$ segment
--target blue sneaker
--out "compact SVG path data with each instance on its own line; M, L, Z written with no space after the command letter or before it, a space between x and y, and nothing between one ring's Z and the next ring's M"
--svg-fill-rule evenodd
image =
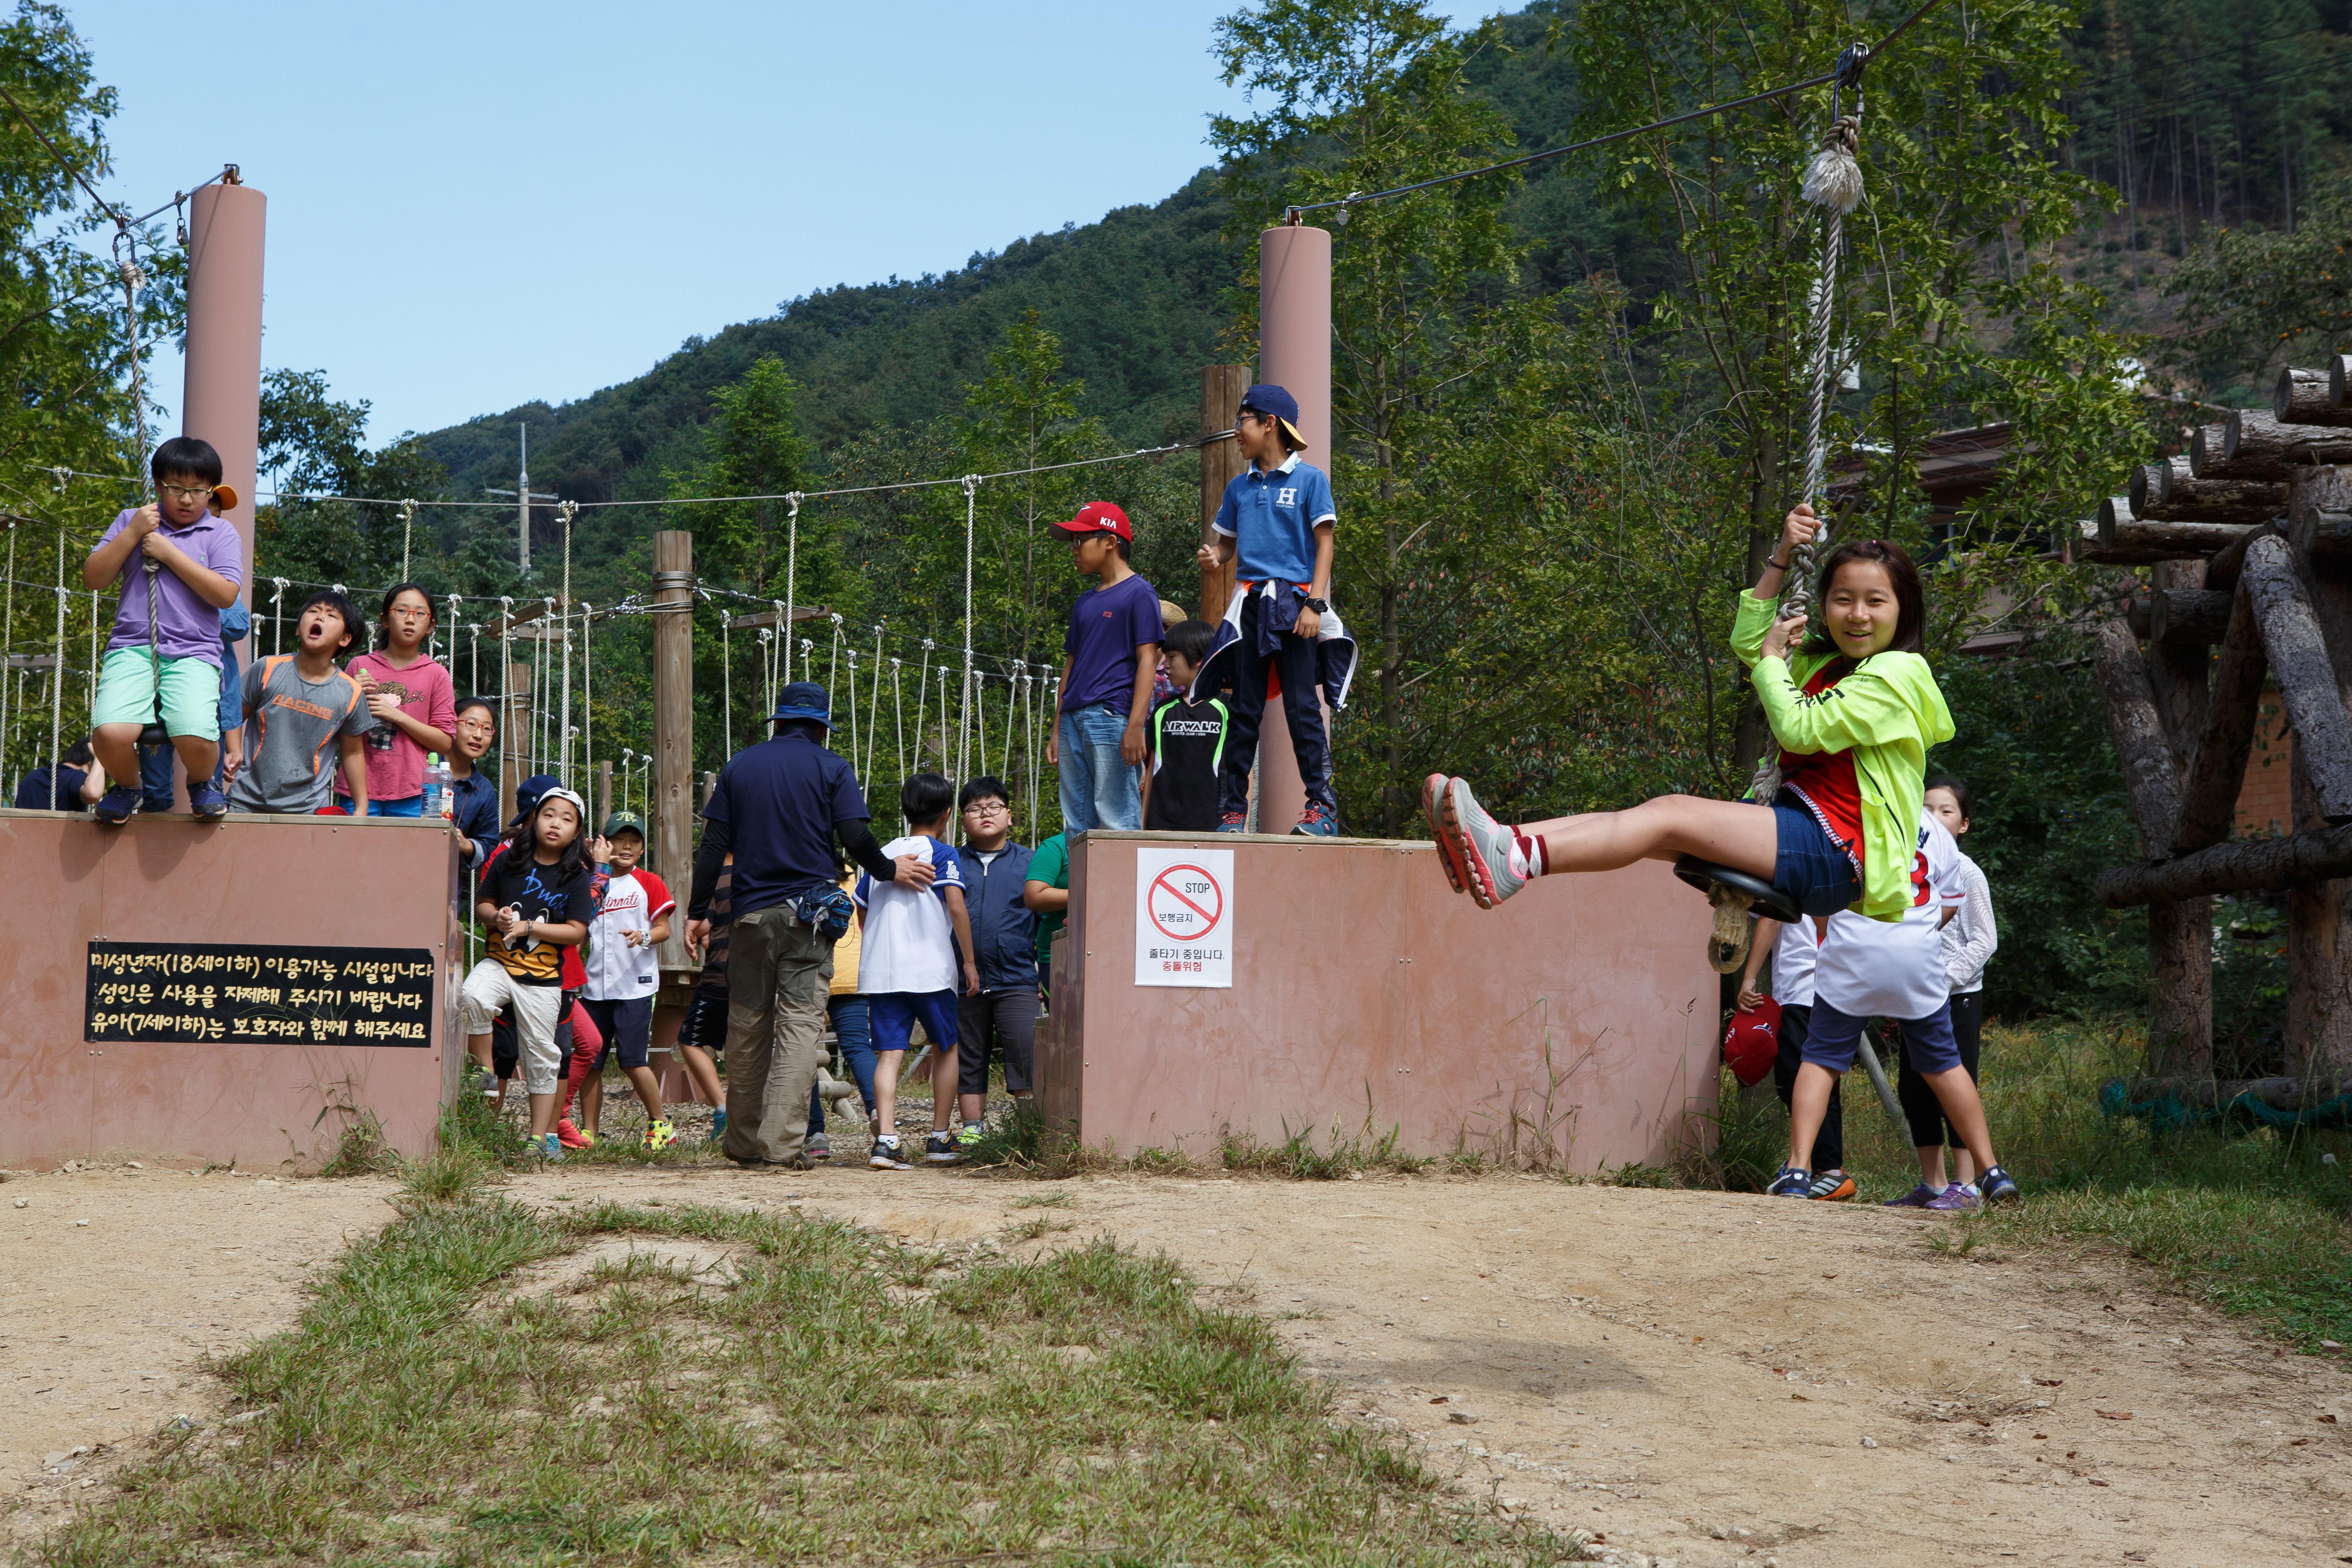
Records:
M227 814L228 806L225 793L206 784L192 789L190 794L191 810L197 819L205 821L218 821Z
M716 1143L723 1140L727 1121L727 1110L721 1107L714 1110L710 1124L709 1142Z
M540 1157L545 1163L562 1163L565 1156L558 1133L551 1131L543 1135L538 1152Z
M2022 1193L2019 1185L2003 1167L1994 1166L1980 1174L1979 1188L1984 1202L1989 1205L2008 1205L2022 1202Z
M1811 1198L1812 1172L1791 1165L1784 1165L1767 1189L1767 1195L1807 1199Z
M1336 812L1329 805L1309 801L1291 831L1293 836L1335 837L1337 832Z
M1223 834L1239 834L1247 832L1247 816L1245 812L1226 812L1222 814L1216 832Z
M111 788L94 805L93 811L98 821L105 825L121 826L139 808L140 793L136 785L117 785Z

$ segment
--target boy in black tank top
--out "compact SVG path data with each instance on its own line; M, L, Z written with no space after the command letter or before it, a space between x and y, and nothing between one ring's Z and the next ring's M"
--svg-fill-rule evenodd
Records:
M1150 764L1145 781L1144 827L1148 830L1214 832L1221 814L1218 776L1228 733L1228 706L1222 695L1211 694L1195 703L1185 696L1213 640L1214 628L1203 620L1186 620L1167 630L1164 646L1168 670L1179 693L1154 707L1146 723Z

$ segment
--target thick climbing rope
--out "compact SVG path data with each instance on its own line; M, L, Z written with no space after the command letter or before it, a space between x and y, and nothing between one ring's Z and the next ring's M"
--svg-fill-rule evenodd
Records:
M877 735L878 697L883 652L882 648L883 626L875 626L877 640L872 676L869 685L868 712L866 723L866 751L863 766L858 771L861 778L871 784L874 748Z
M583 784L592 785L594 774L593 742L593 694L591 683L593 646L593 606L583 600L582 607L582 634ZM605 806L609 813L609 800Z
M722 613L720 619L722 640L722 740L723 756L733 756L731 739L731 653L730 628L732 616Z
M1806 465L1801 499L1820 519L1826 516L1826 422L1835 356L1832 338L1837 272L1843 252L1843 221L1864 199L1864 186L1858 161L1858 126L1862 105L1859 77L1868 51L1849 48L1841 58L1832 91L1831 125L1804 174L1801 195L1806 202L1822 209L1821 260L1812 289L1806 438ZM1796 549L1784 577L1778 615L1782 619L1810 613L1821 532ZM1749 798L1767 803L1779 792L1778 747L1768 742L1750 786ZM1840 113L1842 92L1849 85L1855 89L1854 114Z
M418 503L413 499L405 499L401 503L403 528L403 551L400 578L404 582L410 577L411 547L414 518Z
M901 677L902 661L894 656L890 660L894 701L894 721L896 731L895 756L900 776L904 777L905 748L905 736Z
M53 770L60 754L61 721L62 713L63 639L65 635L68 595L65 584L64 570L67 535L61 525L58 534L57 557L57 608L52 672L51 723L49 761Z
M502 595L499 599L501 609L499 635L499 691L498 770L499 784L503 797L510 784L505 770L508 753L516 747L510 690L511 641L514 600Z
M274 590L271 602L272 605L273 657L282 653L282 602L284 594L289 584L289 580L282 577L272 577Z
M848 650L849 673L846 689L846 710L849 716L851 735L847 756L855 771L860 749L856 692L858 653L855 647Z
M963 700L959 721L955 773L960 782L968 777L966 748L968 721L977 697L973 646L973 598L976 493L982 480L978 474L968 474L961 479L967 501L966 544L964 568L963 662Z
M929 654L936 646L932 639L926 638L920 643L924 657L919 667L918 687L919 696L918 712L915 722L917 755L914 761L919 764L920 761L919 753L924 743L923 737L924 716L927 710L929 671L928 663ZM902 757L900 777L905 778L909 773L906 759Z
M951 756L948 725L949 720L948 670L944 662L939 672L941 692L941 706L939 718L942 770L946 768Z

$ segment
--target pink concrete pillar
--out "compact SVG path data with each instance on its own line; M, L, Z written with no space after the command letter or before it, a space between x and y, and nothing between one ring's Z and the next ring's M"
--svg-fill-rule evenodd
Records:
M226 514L238 531L246 551L244 600L252 603L255 490L257 483L266 196L242 184L216 184L199 190L189 199L187 316L183 433L209 442L222 458L225 482L236 489L239 503Z
M1287 389L1300 405L1299 431L1307 443L1306 459L1330 472L1331 238L1328 230L1286 225L1261 234L1261 379ZM1258 817L1260 832L1286 833L1304 807L1305 796L1280 702L1267 703L1259 742Z

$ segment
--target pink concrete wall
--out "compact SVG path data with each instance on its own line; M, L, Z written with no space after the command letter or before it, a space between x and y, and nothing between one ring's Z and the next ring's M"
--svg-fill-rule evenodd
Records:
M452 910L457 867L455 832L427 823L294 816L240 816L209 826L184 816L138 816L119 829L101 828L87 816L0 809L0 839L13 870L14 895L0 949L0 1165L46 1166L71 1158L119 1154L172 1164L235 1160L243 1168L312 1169L331 1156L348 1117L331 1106L372 1110L404 1155L430 1153L441 1106L455 1094L463 1042L452 1044L454 985L462 979L464 943ZM430 949L440 961L426 1047L211 1043L89 1043L84 1037L88 943L93 940Z
M1469 1150L1499 1159L1542 1159L1583 1171L1627 1163L1661 1163L1709 1137L1717 1079L1717 978L1705 963L1708 906L1660 864L1539 882L1493 913L1450 891L1427 842L1093 832L1073 846L1071 923L1055 951L1051 1024L1038 1040L1044 1113L1090 1148L1165 1148L1212 1157L1226 1130L1271 1143L1310 1125L1320 1147L1334 1128L1379 1137L1397 1129L1402 1149L1429 1155ZM1134 982L1137 846L1203 841L1234 849L1234 984L1230 990L1138 987Z

